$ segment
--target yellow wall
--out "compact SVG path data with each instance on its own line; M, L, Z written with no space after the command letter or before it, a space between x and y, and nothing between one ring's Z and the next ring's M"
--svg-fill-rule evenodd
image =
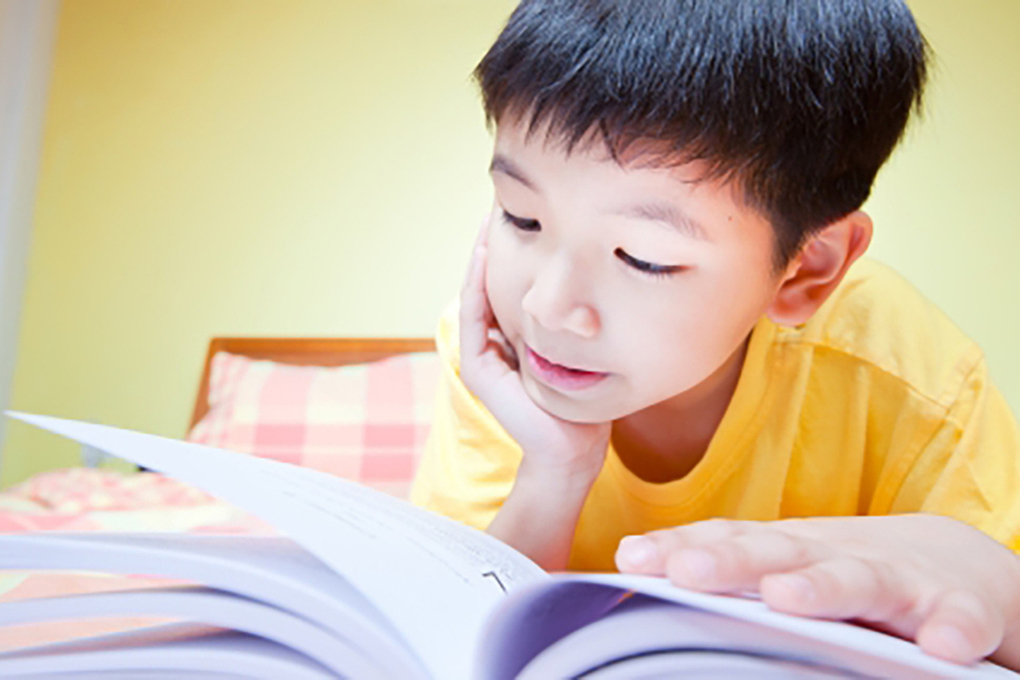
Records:
M1020 415L1020 171L1020 45L1015 36L1020 23L1020 2L1013 0L908 0L936 55L926 117L911 130L906 141L880 175L868 208L877 223L872 255L897 267L985 348L992 375L1016 414Z
M65 0L60 21L13 398L14 407L177 436L184 433L206 344L212 335L429 335L442 307L456 292L475 227L491 196L485 172L489 143L469 73L514 4L511 0L146 0ZM1020 51L1012 41L1020 6L1015 0L914 0L911 4L940 57L927 117L881 177L871 207L879 227L874 253L902 270L987 348L992 368L1015 410L1020 410L1020 359L1012 347L1020 329L1020 273L1012 262L1019 245L1020 133L1012 123L1020 103ZM5 443L2 478L7 485L42 469L77 463L76 447L12 423Z
M491 197L485 169L490 145L469 73L497 33L513 3L493 0L208 1L66 0L60 20L12 407L114 424L174 436L184 435L208 339L215 335L431 335L442 307L455 295L475 230ZM38 470L77 462L77 448L12 422L4 450L3 481L12 483Z

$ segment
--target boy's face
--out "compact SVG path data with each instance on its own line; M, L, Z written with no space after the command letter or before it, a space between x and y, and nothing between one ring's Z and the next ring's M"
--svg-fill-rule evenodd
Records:
M773 229L756 211L742 204L732 185L719 181L700 181L696 164L664 169L640 166L641 159L620 167L599 143L577 148L569 156L558 146L547 142L543 130L527 138L524 125L506 120L498 126L492 172L496 202L489 226L486 288L496 320L519 357L523 384L530 397L547 411L566 420L606 423L672 398L690 399L727 373L739 372L744 346L751 329L769 307L783 279L773 270Z

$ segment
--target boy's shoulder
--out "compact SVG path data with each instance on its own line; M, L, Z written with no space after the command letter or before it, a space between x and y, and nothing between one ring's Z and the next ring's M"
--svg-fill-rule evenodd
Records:
M818 350L834 352L871 365L908 384L914 390L947 406L956 398L960 385L976 369L984 365L983 351L948 316L904 278L888 266L873 260L864 259L854 264L835 292L807 323L796 328L779 329L777 342L809 345Z

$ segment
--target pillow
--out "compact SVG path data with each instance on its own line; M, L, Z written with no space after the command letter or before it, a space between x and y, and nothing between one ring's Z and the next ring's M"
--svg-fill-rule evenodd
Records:
M440 369L439 358L434 352L405 354L370 363L336 367L295 366L219 352L213 358L210 371L209 412L190 432L187 440L304 466L353 480L400 497L406 497L428 432Z
M113 470L89 468L68 468L37 474L0 494L0 511L13 500L27 501L33 510L69 515L100 511L145 509L160 506L182 507L209 504L213 499L201 491L164 476L150 473L127 474Z

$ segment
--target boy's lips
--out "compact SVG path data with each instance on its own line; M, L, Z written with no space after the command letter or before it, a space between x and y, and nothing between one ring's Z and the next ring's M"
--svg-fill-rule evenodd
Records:
M554 388L562 390L578 390L593 386L607 377L608 373L583 370L571 368L552 362L538 354L528 346L525 345L528 364L534 374L543 382Z

